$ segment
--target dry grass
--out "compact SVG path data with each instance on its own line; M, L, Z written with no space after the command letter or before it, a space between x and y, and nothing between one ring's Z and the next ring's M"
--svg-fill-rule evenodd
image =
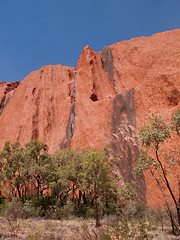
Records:
M102 227L98 228L99 229L95 228L95 222L92 220L85 220L77 218L77 219L64 220L58 221L60 220L55 220L33 219L22 219L18 222L20 222L19 228L17 232L17 236L11 234L8 223L6 218L0 217L0 239L6 239L13 240L17 239L32 240L99 240L101 235L107 227L109 225L116 219L111 217L105 218L102 222ZM176 240L180 239L179 237L171 236L173 235L168 235L163 232L159 230L153 231L154 238L152 239L159 240Z
M11 234L7 220L1 217L0 220L0 239L11 239L40 240L49 239L60 240L64 239L71 240L78 240L76 239L82 240L80 239L85 240L98 239L99 234L99 230L97 231L95 227L94 228L95 224L93 220L87 220L85 221L81 219L61 220L63 221L55 220L33 219L21 219L20 221L19 228L17 234L17 238L14 234L11 238Z

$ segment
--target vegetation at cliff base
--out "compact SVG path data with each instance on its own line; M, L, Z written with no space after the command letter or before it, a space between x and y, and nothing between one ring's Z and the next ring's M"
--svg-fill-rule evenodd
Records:
M109 160L110 151L105 147L101 153L96 150L78 149L75 150L70 148L57 151L54 155L47 153L45 144L38 140L34 140L22 146L18 143L10 144L10 142L6 142L3 149L0 153L1 165L1 170L0 174L1 180L1 196L0 201L1 213L8 225L8 229L12 236L17 236L23 219L27 219L41 217L42 219L61 220L69 219L79 217L86 219L95 219L95 226L102 230L83 230L83 236L91 236L91 238L81 238L85 239L111 239L111 234L130 236L133 232L137 237L147 233L148 229L146 225L143 231L135 231L136 225L132 228L128 226L132 219L131 210L127 213L127 217L119 223L108 223L109 227L104 229L102 219L108 216L113 216L121 219L128 208L128 202L132 204L134 210L134 217L139 211L132 203L138 201L136 191L132 190L133 184L127 183L121 186L117 180L113 171L112 164ZM48 235L37 233L28 237L35 240L37 235L43 239L48 239ZM139 226L145 225L143 222L139 222Z
M83 216L83 217L95 215L97 220L97 225L99 225L99 217L100 211L104 214L107 212L113 212L115 208L118 208L118 195L117 184L111 175L111 168L107 158L103 153L98 152L95 150L81 150L66 149L60 150L53 155L49 154L45 149L45 144L38 140L33 140L23 147L18 143L10 144L10 142L6 142L3 149L0 153L1 161L1 197L3 196L9 199L18 198L24 205L29 201L31 205L39 211L38 215L45 216L52 212L54 218L61 218L69 214L73 214L77 216Z
M151 239L156 237L160 233L155 230L159 228L164 232L168 232L171 225L171 230L174 235L179 235L180 217L180 181L179 177L180 157L179 145L180 127L180 110L178 110L172 115L170 124L157 115L152 115L147 124L142 127L139 134L141 146L140 155L135 167L134 171L138 178L146 171L150 173L152 178L159 189L159 193L164 199L164 206L160 209L148 209L140 200L138 194L139 187L136 181L124 183L117 175L117 159L114 159L110 149L104 148L101 153L94 149L90 150L86 149L73 149L69 148L60 150L53 154L48 153L46 146L43 142L36 140L30 141L23 146L18 142L11 144L9 141L5 142L3 150L0 153L0 221L0 228L6 222L11 236L17 237L20 230L22 231L21 223L30 219L36 219L40 217L41 220L54 221L58 221L49 232L45 229L41 232L36 230L27 234L25 239L96 239L100 240L123 239ZM65 221L73 221L73 219L80 222L76 230L72 230L73 234L64 237L64 226L61 227L60 233L57 233L57 224L63 223ZM174 188L170 181L172 173L176 178L178 187ZM95 222L93 226L89 223L93 218ZM52 231L56 232L55 236Z

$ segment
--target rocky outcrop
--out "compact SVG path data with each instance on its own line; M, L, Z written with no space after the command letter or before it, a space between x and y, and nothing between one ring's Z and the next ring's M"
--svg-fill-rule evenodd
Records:
M102 64L100 55L87 46L83 50L78 62L76 70L77 77L76 80L76 98L75 109L76 113L74 133L71 143L71 147L87 147L101 149L109 144L110 135L111 121L113 99L116 94L114 88L108 75L104 69Z
M72 67L65 67L61 65L51 66L43 66L40 70L33 72L25 78L16 89L16 82L9 86L1 81L0 86L0 144L1 148L6 140L25 142L38 138L45 142L50 153L62 148L70 146L74 148L80 147L96 148L100 150L105 146L112 148L114 156L119 160L119 171L124 181L133 179L132 169L139 155L138 144L138 133L141 127L152 113L158 113L168 120L174 110L180 107L180 29L171 31L157 34L150 37L144 37L136 38L104 47L100 53L95 52L88 45L84 48L80 56L76 69ZM146 201L149 206L156 206L162 202L162 196L157 190L157 186L147 174L141 184L142 188L140 193L143 201ZM154 192L157 199L152 201ZM12 98L8 102L8 97Z
M72 100L73 86L75 74L74 75L75 69L72 67L65 67L61 65L55 66L43 66L40 70L33 72L24 79L12 97L0 118L1 133L0 136L0 145L3 146L5 140L11 140L11 142L17 141L24 143L37 138L43 140L47 145L51 153L60 148L62 140L66 134L66 129L72 104Z

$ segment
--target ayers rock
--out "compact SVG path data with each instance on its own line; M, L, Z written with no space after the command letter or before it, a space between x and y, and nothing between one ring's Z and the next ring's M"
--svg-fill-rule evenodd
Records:
M75 148L80 147L96 148L100 150L105 146L112 148L114 156L119 159L119 170L124 180L131 180L133 177L132 172L133 164L137 159L139 154L138 145L138 131L152 113L158 113L168 120L169 120L173 111L180 107L180 29L167 32L159 33L152 36L135 38L104 47L100 53L95 52L88 45L84 48L81 54L76 68L59 65L53 66L44 66L40 69L31 73L19 84L19 82L9 83L0 82L0 146L1 150L6 139L12 142L18 141L24 143L34 139L41 139L47 144L50 152L70 146ZM162 202L162 196L155 183L145 174L145 180L141 182L141 197L150 206L154 207Z

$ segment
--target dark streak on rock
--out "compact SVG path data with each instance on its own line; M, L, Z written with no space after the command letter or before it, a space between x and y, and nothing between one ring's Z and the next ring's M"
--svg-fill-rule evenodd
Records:
M39 129L38 125L39 111L39 106L41 95L41 91L39 90L37 94L37 96L35 102L35 108L36 106L35 112L32 118L32 133L31 140L34 140L39 138Z
M75 94L76 88L75 90L76 84L76 80L77 76L75 71L75 76L73 86L73 90L72 97L73 101L70 112L68 122L66 129L66 135L62 141L60 145L61 150L62 149L65 148L70 147L72 136L73 138L74 133L75 117L75 100L76 102Z
M133 175L133 168L139 156L138 141L136 134L136 116L134 102L134 89L130 89L125 95L118 94L115 98L113 104L112 127L112 136L111 145L113 152L115 158L119 159L119 170L122 177L125 182L129 182L135 179ZM136 179L140 186L141 188L139 194L141 200L145 203L145 196L146 192L144 176L140 179Z
M68 123L66 130L66 137L67 141L66 143L66 147L70 147L71 140L73 136L74 132L75 115L75 102L73 102L70 112Z
M107 46L105 46L102 50L100 54L101 59L102 63L104 69L108 75L113 86L116 93L117 94L118 94L115 81L114 78L114 65L113 56L111 50L111 48Z
M20 142L20 138L22 129L22 125L20 125L18 133L17 141Z
M6 95L4 93L4 97L3 95L1 102L0 103L0 117L4 109L6 100Z
M0 116L1 116L6 106L11 98L9 95L6 101L6 95L5 93L0 103Z

